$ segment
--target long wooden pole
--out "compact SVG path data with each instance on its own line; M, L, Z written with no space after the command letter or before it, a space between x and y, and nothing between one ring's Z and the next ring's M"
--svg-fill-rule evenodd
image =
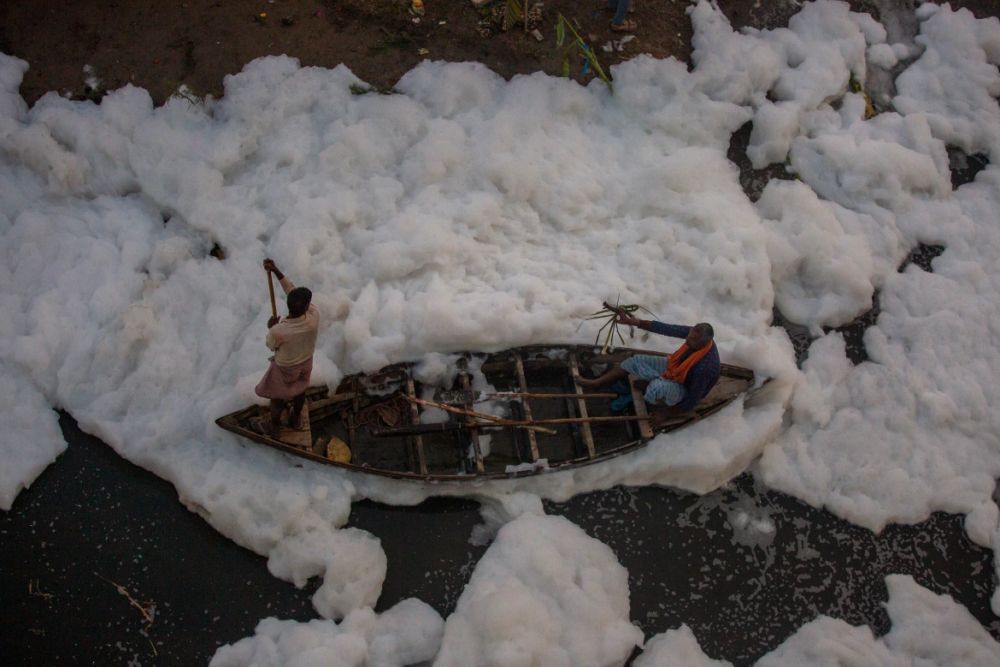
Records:
M491 400L507 398L522 398L555 399L576 398L581 397L585 399L611 398L611 400L620 396L616 393L602 392L586 393L581 396L575 393L558 393L536 392L497 392L495 393L484 394L475 402L486 402Z
M649 420L649 416L622 415L624 416L600 416L561 418L545 419L535 420L530 422L524 421L504 420L503 426L520 426L551 425L581 423L610 422L642 421ZM686 415L677 415L677 417L689 417ZM692 413L691 418L696 417Z
M533 425L532 423L519 422L505 419L497 416L456 407L445 404L400 394L407 400L417 404L440 409L449 412L465 416L483 419L494 423L501 426L513 426L520 427L552 434L557 433L554 430Z
M269 270L267 270L269 294L272 313L272 317L277 317L277 314L272 272Z

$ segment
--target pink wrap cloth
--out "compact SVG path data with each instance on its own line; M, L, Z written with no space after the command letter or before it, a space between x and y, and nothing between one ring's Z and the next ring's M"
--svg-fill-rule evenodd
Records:
M301 394L308 388L310 379L313 361L311 357L298 364L290 366L279 366L272 360L268 369L254 390L258 396L269 399L289 400Z

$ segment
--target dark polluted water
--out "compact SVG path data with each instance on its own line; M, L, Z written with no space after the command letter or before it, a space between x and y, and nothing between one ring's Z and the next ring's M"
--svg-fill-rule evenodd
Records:
M124 460L98 440L80 432L70 417L60 419L70 447L0 518L0 652L6 664L206 664L218 646L251 635L258 620L270 616L300 620L316 618L309 599L318 581L301 590L270 575L263 559L225 539L178 502L173 486ZM710 656L748 665L821 613L872 627L876 634L887 632L885 574L910 573L925 588L953 596L999 639L1000 624L988 608L995 584L991 552L968 542L959 516L938 513L916 526L890 526L878 536L779 493L759 488L748 474L717 491L704 497L662 488L621 488L581 495L565 503L546 503L546 512L563 515L609 546L630 573L631 617L648 636L687 623ZM392 507L366 501L354 504L350 523L380 537L390 565L378 609L383 610L408 597L419 597L447 617L486 547L470 545L469 536L480 518L475 501L434 498L416 507Z

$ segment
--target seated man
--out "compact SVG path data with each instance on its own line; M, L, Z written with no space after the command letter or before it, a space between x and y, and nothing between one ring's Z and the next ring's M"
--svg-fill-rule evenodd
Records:
M709 323L700 323L690 327L637 319L621 313L618 317L619 324L638 327L658 334L685 339L685 343L669 357L649 355L634 355L595 379L580 379L581 386L588 388L602 387L627 378L629 373L649 383L644 391L644 400L649 405L652 425L657 428L667 419L693 411L700 400L706 396L719 379L721 370L719 354L713 340L715 332Z
M271 259L264 259L264 268L277 277L287 296L288 317L284 318L271 317L268 323L268 331L265 342L268 348L274 351L269 368L254 390L258 396L270 399L270 436L277 438L280 431L280 417L287 401L291 401L289 425L295 428L301 428L301 414L305 400L305 392L309 385L313 357L319 325L319 311L311 302L312 293L308 288L296 286L283 275Z

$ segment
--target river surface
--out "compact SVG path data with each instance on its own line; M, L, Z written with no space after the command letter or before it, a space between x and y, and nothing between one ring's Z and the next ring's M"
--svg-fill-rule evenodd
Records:
M268 616L301 620L316 618L309 599L318 581L301 590L268 574L266 560L232 543L179 503L172 485L122 459L102 442L81 432L65 414L60 421L69 444L65 453L0 518L0 652L6 665L77 664L206 664L218 646L251 635L258 620ZM887 631L885 575L907 573L928 589L953 596L1000 639L1000 623L988 609L995 585L991 551L972 544L964 534L961 517L939 513L915 526L890 526L878 536L779 493L760 488L748 474L716 492L701 496L660 488L621 488L581 495L565 503L546 503L546 512L563 515L611 547L630 574L631 617L648 636L687 623L710 656L748 665L821 613L872 627L878 635ZM447 617L486 547L470 545L469 536L481 520L476 502L434 498L416 507L392 507L366 501L354 504L349 523L379 536L388 558L388 573L378 607L381 611L408 597L419 597Z

